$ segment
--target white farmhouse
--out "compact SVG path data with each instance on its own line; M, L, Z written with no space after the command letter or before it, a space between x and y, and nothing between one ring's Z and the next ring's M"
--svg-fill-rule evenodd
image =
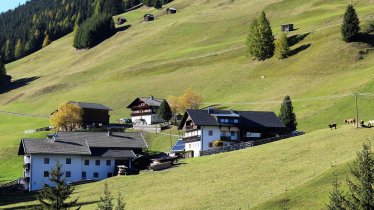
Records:
M25 190L32 191L38 190L42 188L43 184L47 184L52 185L49 181L49 172L56 164L58 160L62 165L62 169L68 183L72 183L87 180L101 180L112 176L116 174L116 167L119 165L125 165L131 168L132 160L142 154L144 149L147 149L148 147L141 133L137 133L87 132L60 132L52 138L42 139L22 139L20 145L18 155L24 155L24 184Z
M127 108L131 109L132 122L139 125L149 125L161 123L165 122L165 120L157 115L157 111L161 104L166 99L161 99L155 98L152 96L148 97L139 97L134 100Z
M183 141L185 144L184 150L191 152L193 157L200 156L200 152L212 149L215 141L221 144L220 146L228 146L237 143L262 139L290 133L290 132L276 115L272 112L244 111L222 110L217 110L210 108L205 110L186 110L178 129L184 131Z

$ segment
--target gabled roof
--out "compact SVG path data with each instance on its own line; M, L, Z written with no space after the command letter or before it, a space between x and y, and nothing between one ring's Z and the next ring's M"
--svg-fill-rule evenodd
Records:
M68 103L71 104L75 104L82 109L93 109L104 110L113 111L112 109L101 104L94 103L80 102L69 101Z
M128 150L137 149L142 149L149 148L140 132L128 133L113 133L109 137L106 132L58 132L59 140L55 141L51 139L22 139L20 145L18 155L29 154L58 154L81 155L93 155L91 149L97 150L99 148L106 150L103 154L108 155L112 155L116 154L120 151L123 151L125 155L129 156Z
M216 117L235 117L239 118L239 127L264 128L285 128L285 126L275 114L274 112L250 111L244 111L222 110L215 110L211 109L207 110L192 110L188 109L190 110L186 110L185 114L178 129L182 129L189 115L195 125L200 126L218 126L220 125Z
M134 104L140 100L141 101L142 101L148 105L151 106L159 107L164 100L165 102L165 99L163 99L155 98L151 96L149 97L140 97L136 98L129 106L128 104L127 108L131 108Z

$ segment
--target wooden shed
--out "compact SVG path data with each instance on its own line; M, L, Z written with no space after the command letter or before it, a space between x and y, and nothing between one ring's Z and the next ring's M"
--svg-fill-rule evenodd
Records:
M168 14L174 14L178 11L174 8L172 7L168 8L166 10L167 15Z
M124 23L128 21L124 18L122 17L118 17L120 18L117 18L117 24L120 25L124 24Z
M144 16L144 20L145 22L154 21L155 18L153 14L145 14Z
M294 30L294 24L284 24L282 25L281 26L281 31L284 32L289 32Z

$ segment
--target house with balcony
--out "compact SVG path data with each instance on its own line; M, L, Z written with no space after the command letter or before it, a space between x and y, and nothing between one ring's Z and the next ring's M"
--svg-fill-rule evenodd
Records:
M277 116L272 112L248 111L220 110L210 108L205 110L186 110L178 129L183 131L183 141L185 144L185 150L191 152L193 157L199 156L201 151L205 151L214 148L214 141L219 142L220 146L228 146L237 143L249 141L253 141L272 137L291 133Z
M161 99L151 96L149 97L139 97L134 100L127 108L131 109L131 118L133 123L137 125L149 125L161 123L165 122L165 120L157 115L157 111L161 104L166 99Z
M44 183L50 185L49 177L49 173L58 160L62 165L62 169L67 182L72 183L87 180L102 180L117 174L117 166L123 166L132 167L132 160L143 154L148 147L141 133L137 132L109 132L60 132L48 138L42 139L22 139L20 143L18 154L23 156L24 162L24 168L23 179L24 189L28 191L33 191L41 189Z

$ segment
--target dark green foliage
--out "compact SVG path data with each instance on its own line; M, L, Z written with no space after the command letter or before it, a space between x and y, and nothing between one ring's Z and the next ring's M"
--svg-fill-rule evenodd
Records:
M331 210L343 210L347 209L346 206L346 201L343 193L340 189L341 184L339 183L337 175L334 172L334 178L332 183L333 189L333 190L330 194L329 199L330 197L330 202L327 206L328 209Z
M59 210L63 210L68 209L75 206L77 203L78 198L70 202L64 202L71 197L69 196L74 192L74 188L67 184L65 179L63 176L62 165L58 162L56 162L56 166L50 171L50 175L49 179L53 184L55 186L50 186L45 183L39 195L38 199L43 210L44 209Z
M343 23L341 29L342 34L343 38L344 41L349 42L353 41L353 40L358 34L360 30L360 22L356 12L353 6L351 5L349 5L346 10L345 14L344 15Z
M370 145L364 143L362 151L357 153L357 157L355 163L351 167L351 173L354 180L348 180L349 192L347 199L348 201L348 205L350 209L357 209L370 210L374 209L374 159L372 151Z
M169 121L172 117L173 115L170 107L167 101L165 99L161 104L157 111L157 115L161 117L166 121Z
M125 209L125 205L126 205L124 201L123 201L124 199L120 191L119 193L118 191L118 195L116 200L117 204L115 210L123 210Z
M266 15L263 11L261 14L256 20L252 21L249 34L247 38L247 50L248 54L259 60L264 60L272 57L274 53L275 46L274 45L274 38L270 24L269 20L267 19Z
M16 59L18 59L22 57L23 55L23 48L22 41L19 39L17 42L15 49L14 55Z
M113 198L110 191L109 192L108 186L106 181L104 184L104 189L103 194L104 195L100 196L100 200L97 207L97 210L112 210L113 208Z
M86 49L91 48L95 46L101 42L114 34L115 32L114 22L112 18L109 14L99 14L95 15L84 22L79 27L76 32L74 40L74 47L78 49Z
M294 131L297 129L297 125L296 116L294 112L293 111L293 107L292 102L290 98L291 97L287 95L284 99L281 105L280 112L278 116L279 118L285 125L289 130Z
M114 16L115 15L122 13L125 11L124 3L123 0L95 0L94 6L95 8L95 14L99 14L106 13Z
M289 54L290 51L287 36L285 33L283 33L280 38L276 40L275 45L275 53L274 53L277 58L282 59L287 58Z
M161 0L156 0L154 4L154 8L158 9L162 9L162 4Z
M0 55L0 78L1 78L6 75L6 71L4 63L2 58Z
M24 5L0 14L0 46L2 46L0 54L4 59L4 63L8 63L20 57L14 55L16 44L20 38L22 45L23 56L30 54L42 48L43 41L47 33L51 42L73 31L74 24L77 20L79 13L80 23L91 16L93 0L63 0L38 0L36 1L29 1Z

